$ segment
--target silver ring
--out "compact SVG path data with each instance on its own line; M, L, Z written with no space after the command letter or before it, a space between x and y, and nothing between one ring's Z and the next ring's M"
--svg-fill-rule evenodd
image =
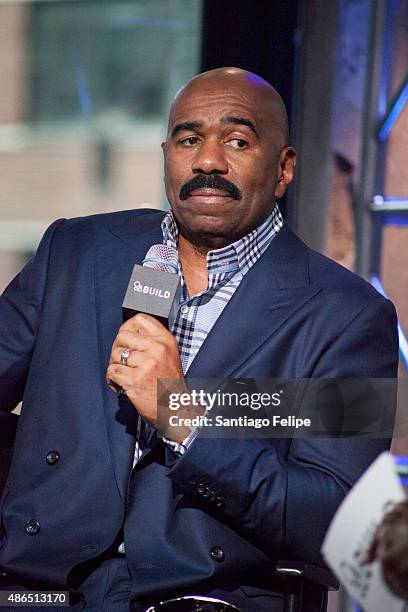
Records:
M124 349L121 353L120 358L121 364L126 366L128 365L128 361L131 351L130 349Z

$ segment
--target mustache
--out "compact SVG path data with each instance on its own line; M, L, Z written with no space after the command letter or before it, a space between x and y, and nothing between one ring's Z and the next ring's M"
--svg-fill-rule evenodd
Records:
M208 175L198 174L182 186L179 195L180 200L185 200L191 195L194 190L202 188L218 189L227 192L233 199L237 200L241 198L241 192L237 186L228 181L218 174L214 173L215 174Z

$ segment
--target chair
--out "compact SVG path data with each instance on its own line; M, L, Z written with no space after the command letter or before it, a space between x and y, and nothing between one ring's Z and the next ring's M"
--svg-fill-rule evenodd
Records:
M276 568L276 575L282 578L284 595L284 612L308 612L302 608L302 602L304 591L307 587L312 586L314 590L318 589L320 592L320 612L326 612L328 596L328 590L338 590L340 586L339 582L328 569L307 562L289 561L278 561Z
M328 595L328 590L338 590L340 584L328 569L307 562L279 561L276 567L276 574L282 582L284 599L284 612L309 612L303 597L309 586L314 592L319 591L320 603L319 612L326 612ZM235 607L220 601L196 595L196 596L186 596L164 601L156 604L147 609L142 606L134 608L134 612L198 612L210 610L218 612L237 609ZM206 605L205 600L215 603Z

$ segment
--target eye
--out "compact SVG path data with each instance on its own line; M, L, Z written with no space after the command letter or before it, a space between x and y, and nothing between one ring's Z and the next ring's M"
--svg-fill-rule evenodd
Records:
M181 140L180 139L180 144L181 144L188 147L193 146L198 143L199 140L197 136L190 136L186 138Z
M247 148L248 144L244 139L238 138L234 138L228 141L228 143L235 149L243 149Z

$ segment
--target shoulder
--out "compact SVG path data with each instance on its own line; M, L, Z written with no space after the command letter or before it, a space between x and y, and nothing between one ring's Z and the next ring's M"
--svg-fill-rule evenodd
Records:
M320 285L322 289L320 297L329 313L331 319L339 325L355 321L355 325L361 325L363 321L370 320L377 326L381 326L387 321L392 328L396 328L397 320L396 311L393 303L383 295L369 282L355 273L347 269L325 256L309 248L309 267L311 284Z
M382 297L372 284L360 276L332 260L324 255L309 248L308 250L309 260L309 271L311 284L321 284L324 289L340 298L343 297L352 296L356 299L366 300Z
M161 224L160 223L166 213L161 210L145 208L130 210L107 213L103 213L80 217L59 220L60 222L58 226L60 230L71 231L88 230L96 226L104 227L109 230L113 230L124 225L140 226L141 230Z
M285 223L278 235L279 239L272 241L272 246L276 244L275 252L279 259L278 263L281 270L281 275L286 274L296 275L299 270L303 270L303 274L298 274L298 282L300 278L305 284L321 288L325 294L332 295L334 299L347 300L353 299L362 303L369 300L383 297L369 282L357 274L347 269L321 253L314 250L304 243L300 237Z
M341 325L347 321L349 322L366 310L373 313L387 311L389 316L395 319L395 309L392 303L376 290L371 283L355 273L345 268L324 255L308 247L290 228L286 227L285 232L282 236L289 245L285 247L287 257L293 257L291 269L303 267L305 271L304 277L307 284L319 290L317 295L315 304L319 304L331 318L333 327L337 324Z
M40 248L43 243L59 247L68 245L72 248L91 247L96 233L101 230L122 237L129 235L134 236L154 228L159 228L162 220L165 215L165 211L154 209L138 209L108 213L103 213L80 217L56 219L46 231L40 244Z

